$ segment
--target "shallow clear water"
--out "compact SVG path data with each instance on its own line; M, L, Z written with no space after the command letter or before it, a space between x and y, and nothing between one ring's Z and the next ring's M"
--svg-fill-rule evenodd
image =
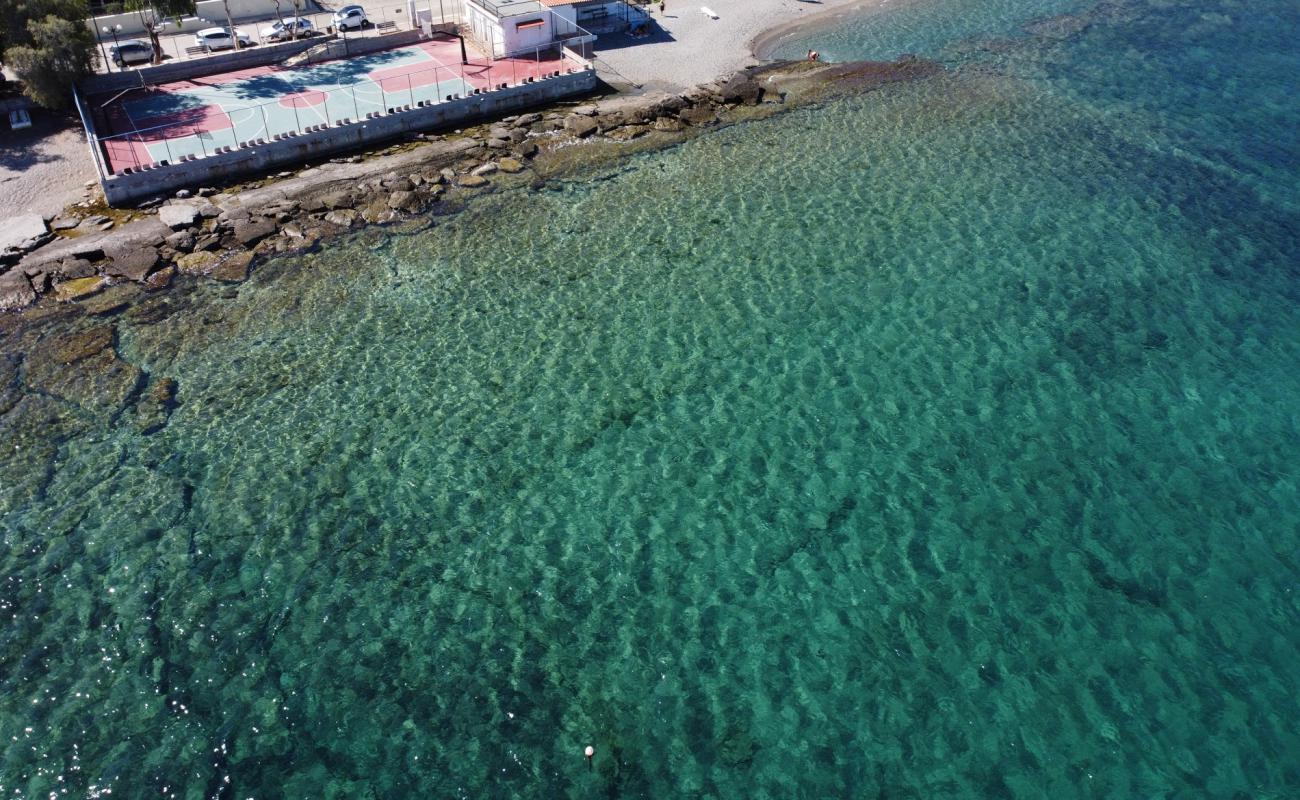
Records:
M145 437L123 422L67 438L39 492L0 484L4 545L0 672L3 793L261 797L531 796L710 797L1292 797L1298 788L1300 325L1296 199L1295 7L1279 3L1200 3L1193 7L1116 3L1018 30L1017 38L951 44L943 75L716 133L580 181L495 195L415 236L364 233L315 255L266 265L233 297L211 288L157 324L117 323L122 356L179 383L181 404L163 430Z

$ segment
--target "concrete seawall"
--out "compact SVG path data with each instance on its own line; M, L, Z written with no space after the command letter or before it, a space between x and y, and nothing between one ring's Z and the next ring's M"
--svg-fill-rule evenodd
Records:
M524 109L592 91L598 86L595 69L587 68L558 76L428 106L410 109L245 148L139 172L109 176L101 181L108 204L116 205L161 195L183 187L224 182L236 178L362 146L381 142L409 133L462 124L478 119Z

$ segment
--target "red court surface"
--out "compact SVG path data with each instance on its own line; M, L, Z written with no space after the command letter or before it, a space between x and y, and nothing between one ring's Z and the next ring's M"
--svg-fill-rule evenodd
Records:
M262 66L89 98L89 104L110 169L115 172L210 155L220 150L322 126L358 121L370 114L422 103L435 103L481 91L545 78L580 67L554 47L521 57L492 60L470 50L468 63L461 62L461 44L456 38L440 37L410 45L298 67Z

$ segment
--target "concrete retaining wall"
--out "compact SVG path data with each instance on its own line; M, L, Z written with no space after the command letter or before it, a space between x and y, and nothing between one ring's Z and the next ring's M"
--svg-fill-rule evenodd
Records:
M117 91L140 86L142 81L148 84L158 84L261 66L276 63L327 40L332 37L313 37L308 39L261 46L204 57L174 62L129 71L93 75L81 83L82 93L88 96ZM375 39L387 39L390 37L371 37Z
M169 193L179 188L219 183L289 164L297 164L333 153L376 143L412 132L455 126L480 118L504 114L595 90L598 82L594 69L585 69L569 74L421 108L417 108L256 146L136 173L111 176L102 181L106 198L112 206Z
M339 39L335 34L255 47L123 72L93 75L81 83L82 94L88 96L119 91L140 86L142 81L153 85L274 64L319 45ZM422 40L422 31L408 30L385 35L350 38L346 41L348 56L361 55L386 49L411 45ZM454 31L455 25L449 24L445 26L434 26L435 31ZM330 59L344 54L331 54Z

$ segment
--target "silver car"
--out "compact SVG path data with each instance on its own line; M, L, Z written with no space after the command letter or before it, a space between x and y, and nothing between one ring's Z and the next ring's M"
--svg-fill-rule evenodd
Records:
M126 40L115 44L109 49L110 57L114 64L121 68L133 64L153 62L154 56L154 48L150 42L142 40Z
M271 26L260 31L261 39L268 41L280 41L310 36L315 32L312 23L309 19L299 17L297 18L288 18L277 22Z

